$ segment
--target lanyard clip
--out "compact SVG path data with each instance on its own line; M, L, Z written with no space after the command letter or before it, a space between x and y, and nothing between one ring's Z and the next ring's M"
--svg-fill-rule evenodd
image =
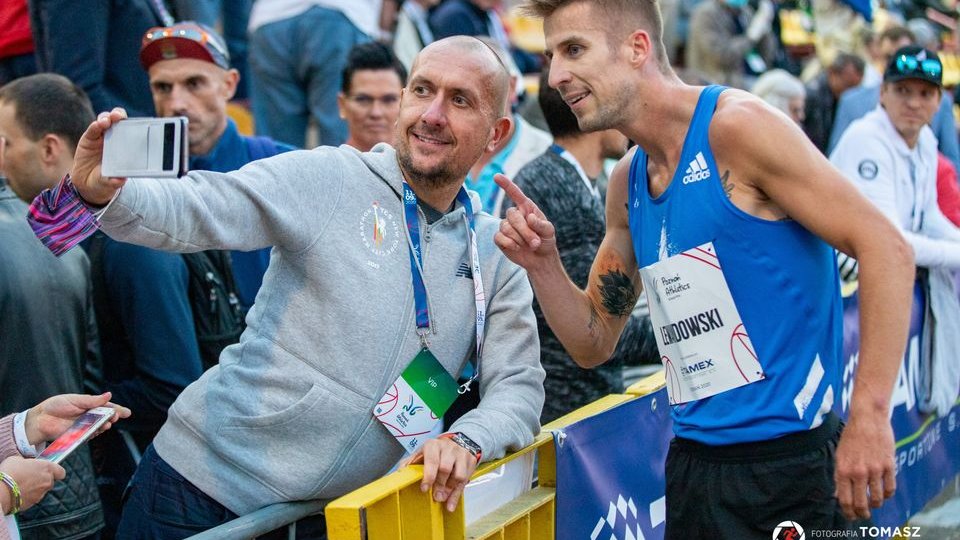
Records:
M469 379L458 387L458 394L463 395L471 390L470 386L472 382L476 379L476 375L475 375Z
M418 328L417 333L419 337L422 348L427 349L429 348L429 342L427 336L429 330L425 328Z

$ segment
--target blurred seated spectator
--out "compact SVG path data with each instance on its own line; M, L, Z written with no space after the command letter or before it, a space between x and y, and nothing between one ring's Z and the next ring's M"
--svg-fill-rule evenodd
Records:
M378 42L371 42L356 46L350 52L342 77L343 83L338 98L339 115L347 122L349 135L346 143L363 152L370 151L377 143L385 142L393 145L395 127L399 114L401 92L406 83L407 71L388 46Z
M17 78L35 73L37 69L34 54L34 46L31 32L27 0L4 0L0 5L0 33L0 87Z
M832 152L844 131L855 120L863 116L875 108L879 102L881 85L871 87L863 86L852 88L841 96L838 104L827 150L828 154ZM929 124L938 142L938 148L956 167L960 168L960 150L953 111L953 99L948 92L941 92L940 107ZM884 59L887 63L895 50L914 42L914 36L910 31L902 27L891 27L882 33L879 39L879 47Z
M42 190L55 185L72 164L75 145L94 116L88 99L81 89L61 75L39 74L17 79L0 88L0 169L8 179L0 182L0 290L0 415L25 409L54 394L83 392L86 373L95 371L98 363L94 308L90 290L90 264L80 249L58 259L37 241L25 219L29 207L22 199L30 200ZM57 485L41 504L19 516L22 537L26 540L90 538L103 528L104 520L89 450L85 447L61 462L68 474L67 481Z
M305 148L307 128L311 118L316 124L320 145L340 145L347 139L347 125L338 117L337 94L341 86L341 76L349 51L356 45L379 37L382 0L255 0L249 20L250 43L248 60L251 74L251 101L257 132L299 148Z
M60 73L83 88L89 97L95 112L108 111L115 107L124 107L131 116L151 116L152 109L148 82L136 59L143 33L151 27L173 24L174 18L162 0L136 0L92 2L77 2L73 0L29 0L30 17L39 71Z
M759 97L772 106L789 116L797 125L802 125L804 118L806 92L802 82L797 78L784 70L774 69L768 71L759 77L751 89L751 93Z
M839 53L828 67L806 85L806 92L805 119L803 123L804 130L817 148L825 155L833 124L838 100L845 91L860 84L863 78L866 61L858 56L846 53Z
M539 73L541 63L538 57L514 46L510 42L501 18L497 10L503 6L503 0L445 0L430 13L429 22L435 39L458 35L475 36L488 36L504 50L509 52L515 64L521 73Z
M774 8L770 0L762 0L755 13L746 0L703 0L694 10L690 19L687 44L685 49L686 61L685 67L716 83L741 88L748 88L756 77L768 69L776 53L776 41L771 31L774 14Z
M400 7L394 36L393 49L396 55L408 71L411 69L413 60L422 48L434 41L434 36L429 24L429 10L438 4L441 0L405 0Z

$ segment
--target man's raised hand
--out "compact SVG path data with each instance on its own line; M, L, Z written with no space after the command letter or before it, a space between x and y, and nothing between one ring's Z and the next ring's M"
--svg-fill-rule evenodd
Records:
M507 209L506 216L501 222L500 227L494 238L496 244L511 261L529 270L553 257L558 257L556 247L555 228L533 201L528 198L517 185L504 175L499 174L495 176L495 181L516 206Z
M82 198L88 203L95 205L103 205L107 204L119 188L125 183L126 179L120 178L105 178L101 176L101 167L103 156L104 134L112 125L128 117L126 111L121 108L115 108L110 112L101 113L98 117L87 129L78 143L70 175L73 183Z

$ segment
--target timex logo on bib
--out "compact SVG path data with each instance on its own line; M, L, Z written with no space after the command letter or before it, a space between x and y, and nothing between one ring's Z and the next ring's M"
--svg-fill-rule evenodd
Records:
M698 152L695 157L695 159L690 162L685 172L685 176L683 178L683 184L689 184L710 178L711 174L706 163L702 152Z

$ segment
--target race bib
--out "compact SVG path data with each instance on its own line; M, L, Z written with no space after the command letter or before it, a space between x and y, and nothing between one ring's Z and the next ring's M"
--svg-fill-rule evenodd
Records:
M722 272L712 241L653 264L640 270L650 309L650 317L665 373L671 406L704 398L763 379L764 374Z
M440 421L443 415L458 396L458 385L430 351L425 348L420 351L374 407L373 414L390 432L407 452L412 453L431 437L431 433Z

